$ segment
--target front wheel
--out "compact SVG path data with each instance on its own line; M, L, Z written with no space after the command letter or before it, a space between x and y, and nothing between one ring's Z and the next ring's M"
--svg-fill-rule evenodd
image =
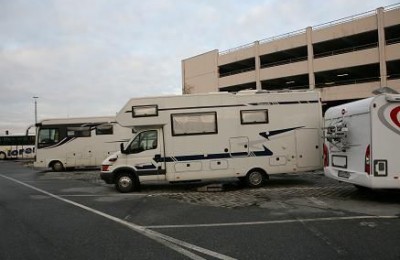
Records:
M6 158L6 154L2 152L0 152L0 160L5 160Z
M118 175L115 186L117 190L122 193L126 193L131 192L137 188L139 184L138 180L131 174L125 173Z
M57 161L53 163L51 167L53 171L58 172L64 171L64 167L62 163L59 161Z
M266 173L259 169L254 169L247 174L244 180L248 187L257 188L262 186L266 183L267 177Z

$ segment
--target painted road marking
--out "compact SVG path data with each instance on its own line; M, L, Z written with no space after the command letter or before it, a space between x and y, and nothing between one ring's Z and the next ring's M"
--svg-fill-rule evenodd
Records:
M232 260L236 258L233 258L198 246L174 238L149 229L149 228L142 226L120 219L97 210L67 199L63 198L59 196L25 183L13 178L0 174L0 177L2 177L31 189L63 202L67 203L90 212L108 219L122 225L127 227L132 230L145 236L181 254L186 256L191 259L199 260L204 258L186 249L189 249L210 256L220 259Z
M151 229L157 229L178 228L190 228L213 227L217 227L240 226L260 225L279 224L295 223L310 222L334 221L348 220L371 219L398 219L398 216L350 216L346 217L335 217L319 218L297 219L276 220L266 221L240 222L224 223L197 224L171 225L159 225L143 226Z

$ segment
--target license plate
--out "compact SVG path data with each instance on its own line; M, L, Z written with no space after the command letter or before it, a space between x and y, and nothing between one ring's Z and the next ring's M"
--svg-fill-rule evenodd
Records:
M348 179L350 177L350 173L346 171L338 171L338 177L344 178Z

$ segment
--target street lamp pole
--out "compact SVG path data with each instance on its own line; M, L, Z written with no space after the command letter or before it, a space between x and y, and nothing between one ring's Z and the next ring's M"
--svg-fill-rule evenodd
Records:
M34 96L33 97L34 101L34 105L35 121L35 136L37 136L37 125L36 127L37 123L37 99L40 97Z

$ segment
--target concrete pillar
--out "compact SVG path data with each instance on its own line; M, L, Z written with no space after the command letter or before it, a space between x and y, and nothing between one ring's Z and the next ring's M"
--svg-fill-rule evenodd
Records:
M260 78L260 71L261 67L260 63L259 46L259 41L255 41L254 44L255 62L255 76L256 86L256 90L261 90L262 88Z
M384 21L384 9L385 8L381 7L377 9L377 18L378 38L379 59L380 69L380 86L382 87L386 87L387 85L387 74L386 59L385 48L386 44L385 40Z
M314 88L315 90L315 82L314 67L313 62L314 58L312 40L312 27L307 27L306 29L307 47L308 61L308 65L309 85L309 89L313 90Z

